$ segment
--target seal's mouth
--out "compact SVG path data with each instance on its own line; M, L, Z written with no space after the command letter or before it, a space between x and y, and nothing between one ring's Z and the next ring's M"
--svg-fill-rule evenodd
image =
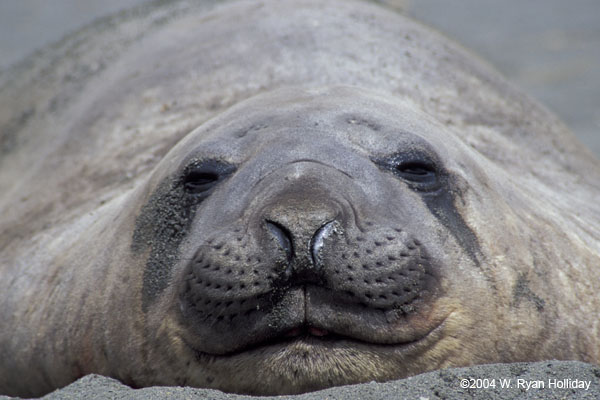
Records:
M368 341L309 325L305 324L289 330L275 337L259 342L227 354L231 355L246 352L257 349L273 346L282 346L300 341L315 344L322 344L339 342L343 342L349 345L353 343L357 344L393 347L400 347L412 345L424 340L431 332L421 337L416 338L413 340L395 343L380 343ZM437 329L433 328L432 332Z
M333 386L345 385L371 381L386 381L411 375L416 371L427 370L428 354L444 340L445 320L425 334L408 341L389 343L375 343L359 339L306 323L281 331L275 336L261 340L229 352L214 354L204 351L184 340L193 357L204 367L200 370L191 369L192 379L198 379L204 385L229 392L259 395L297 394L322 389ZM204 382L204 377L222 374L226 371L230 374L225 380ZM231 376L235 376L233 387L231 384Z
M402 308L375 308L353 301L353 297L342 292L312 285L304 285L290 288L277 297L272 293L255 297L253 300L244 300L244 309L230 315L224 314L222 310L230 310L236 303L220 305L221 314L212 313L194 323L193 317L198 318L197 308L190 308L188 302L180 302L183 320L190 328L185 335L189 346L200 354L211 356L225 356L244 353L256 349L265 349L271 346L284 348L287 344L308 341L313 344L342 342L351 347L356 344L389 346L401 348L421 341L426 338L444 322L445 318L434 311L433 305L422 301L413 302L410 309Z
M324 329L321 329L313 326L309 326L303 325L302 327L294 328L285 333L284 333L283 337L288 338L292 338L304 335L308 335L316 337L321 337L329 336L330 332ZM330 336L335 336L334 334Z
M228 354L233 354L240 353L271 346L284 346L293 342L302 341L310 342L314 344L322 342L323 343L342 342L359 342L367 344L367 342L345 335L317 327L306 324L288 330L277 336L250 345Z
M201 357L205 356L221 358L228 358L254 352L262 352L271 349L283 349L298 343L310 344L315 349L341 344L349 348L369 348L390 349L396 351L417 351L421 347L436 342L440 337L445 322L448 316L446 316L428 330L410 339L392 342L366 340L364 339L315 326L305 322L297 326L266 338L259 338L242 346L227 351L214 353L210 351L202 350L195 346L191 342L184 339L184 343L195 353Z

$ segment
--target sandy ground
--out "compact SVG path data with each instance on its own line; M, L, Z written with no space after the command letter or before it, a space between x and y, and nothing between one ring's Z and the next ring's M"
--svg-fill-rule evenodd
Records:
M401 380L384 383L371 383L333 388L295 396L255 397L227 394L213 390L176 387L156 387L134 390L112 379L95 375L90 375L62 389L46 395L45 400L91 399L137 399L141 400L166 399L186 400L197 399L236 400L246 399L263 400L313 400L330 399L392 400L413 399L419 400L450 399L492 399L501 400L524 399L600 399L600 367L577 362L548 361L537 363L496 364L436 371ZM11 399L0 395L0 400Z

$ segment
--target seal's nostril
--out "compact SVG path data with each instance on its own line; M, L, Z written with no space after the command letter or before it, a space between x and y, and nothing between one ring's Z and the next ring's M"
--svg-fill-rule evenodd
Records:
M293 255L293 249L291 235L289 231L286 228L275 222L267 220L266 222L266 226L268 230L276 239L280 247L285 251L288 262L292 261Z
M324 244L324 239L330 236L335 230L335 221L329 221L318 229L311 240L310 245L310 249L313 263L316 268L320 267L321 252Z

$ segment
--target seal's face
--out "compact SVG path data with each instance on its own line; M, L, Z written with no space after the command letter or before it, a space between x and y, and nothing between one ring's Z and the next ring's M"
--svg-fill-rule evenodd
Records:
M194 132L180 145L190 149L158 186L139 218L133 244L149 239L153 243L144 273L143 306L146 311L159 306L176 310L177 336L193 360L185 382L251 393L276 393L305 391L333 385L405 375L427 353L433 351L452 308L444 303L445 274L478 264L478 242L454 205L461 188L443 159L447 150L439 147L440 136L424 115L419 123L410 110L377 102L358 90L345 88L310 95L287 91L246 103ZM219 370L219 381L211 377L211 369Z

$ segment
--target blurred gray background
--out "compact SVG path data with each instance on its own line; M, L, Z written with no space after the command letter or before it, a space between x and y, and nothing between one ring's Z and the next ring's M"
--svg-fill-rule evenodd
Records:
M600 157L600 0L399 0L404 6L406 13L434 27L480 54L512 81L539 100L561 117L587 146ZM0 69L6 68L36 49L54 41L99 17L152 0L0 0Z

